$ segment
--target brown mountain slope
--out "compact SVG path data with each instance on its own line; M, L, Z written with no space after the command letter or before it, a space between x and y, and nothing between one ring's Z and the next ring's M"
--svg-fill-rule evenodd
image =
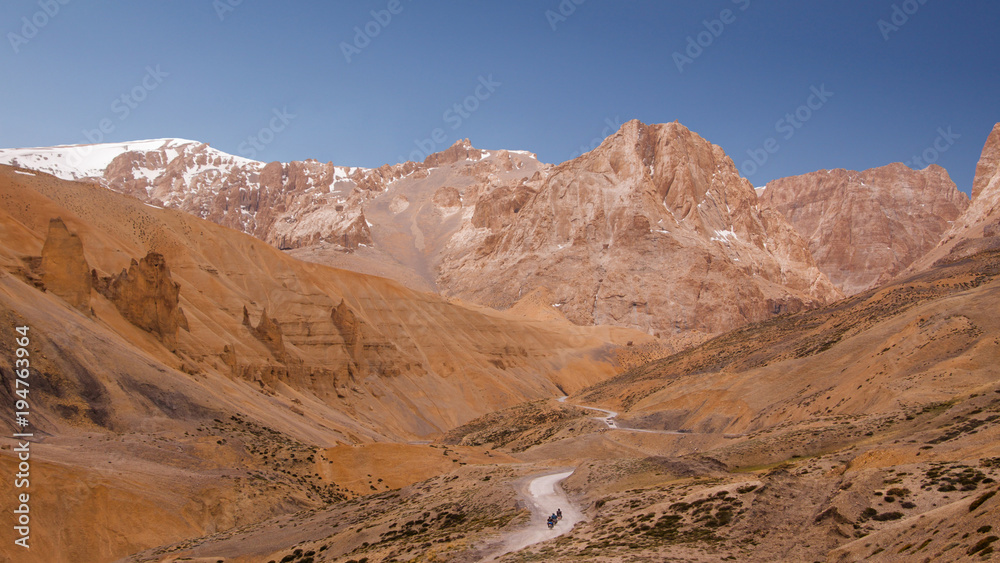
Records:
M373 399L383 413L424 412L415 419L393 423L378 415L379 430L414 434L452 427L463 409L421 408L405 386L411 383L438 398L432 389L450 387L460 373L463 386L487 385L478 389L480 408L492 409L491 401L510 402L522 394L555 393L552 383L540 379L536 353L548 357L549 367L558 372L578 349L602 343L568 324L522 323L482 309L472 311L427 294L417 293L383 279L298 262L260 242L176 212L156 209L97 187L39 176L24 176L6 168L3 200L6 224L16 226L28 241L3 248L7 270L25 271L25 258L39 255L51 217L58 217L83 240L86 259L98 278L111 278L151 251L160 254L180 292L178 306L186 317L187 328L173 328L178 354L162 358L178 366L185 361L199 369L237 376L271 392L283 383L340 406ZM276 350L255 332L265 309L283 338ZM125 319L103 319L99 297L94 296L96 319L111 324ZM248 309L253 327L244 326L244 308Z
M677 123L648 126L631 120L594 151L533 176L530 180L505 184L480 197L470 221L450 241L441 262L438 284L446 293L504 308L542 286L552 293L561 312L578 324L613 324L632 327L667 337L679 346L755 320L828 302L840 294L816 267L804 242L777 213L759 208L755 192L721 149Z
M39 440L32 446L32 509L38 511L37 529L67 531L32 552L33 561L108 561L144 547L250 523L271 515L322 504L347 494L332 474L318 470L331 462L322 447L428 436L500 407L576 389L616 372L615 343L649 338L625 329L576 327L564 321L532 321L449 302L435 295L415 292L385 279L300 262L258 240L177 211L159 209L93 184L62 181L47 175L0 166L0 378L0 400L14 404L14 326L31 327L31 426ZM5 471L14 467L13 443L7 438L0 459ZM4 482L3 493L13 495L12 483Z
M917 171L898 163L859 172L841 169L820 171L771 181L760 194L761 206L779 211L806 240L820 270L848 296L863 291L889 280L940 242L942 235L968 206L968 198L958 190L944 169L936 165Z
M466 451L487 450L498 463L460 467L406 488L217 535L192 539L133 556L128 562L163 557L255 562L312 557L317 561L406 560L477 561L528 519L513 493L529 474L552 473L555 466L576 468L563 485L588 518L566 534L502 557L499 561L790 561L988 561L994 555L1000 508L997 485L1000 475L1000 323L992 313L1000 297L1000 254L990 251L813 311L747 326L677 355L632 370L561 402L537 401L486 415L450 432L437 447L456 460ZM614 429L572 403L586 400L623 411ZM525 462L511 465L508 455Z
M821 309L753 325L716 338L695 349L629 371L597 385L582 396L587 400L625 409L629 417L643 417L666 429L714 433L745 434L758 431L778 421L797 423L831 417L906 411L924 404L966 394L1000 379L1000 366L995 361L1000 355L1000 328L993 312L1000 297L1000 254L991 252L891 283Z

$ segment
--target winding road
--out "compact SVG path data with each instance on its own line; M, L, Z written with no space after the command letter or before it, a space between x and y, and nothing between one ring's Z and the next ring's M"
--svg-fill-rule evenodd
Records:
M607 416L601 417L593 417L604 422L609 429L646 433L677 435L684 435L691 434L688 432L631 428L618 426L617 421L613 419L620 413L614 411L593 407L575 404L569 404L572 406L604 413ZM558 402L564 403L569 396L564 396L557 399Z
M528 504L532 514L531 520L526 527L507 536L499 548L480 561L491 561L505 554L518 551L530 545L560 536L570 531L575 524L585 519L581 511L570 502L558 484L572 474L573 470L550 474L546 474L532 478L520 487L519 491ZM554 514L558 508L562 510L563 518L552 529L548 529L546 522L549 515Z
M520 486L518 491L528 504L532 514L531 520L525 527L506 536L498 547L478 561L492 561L506 554L518 551L526 547L566 534L579 522L585 519L581 511L570 502L558 484L573 474L573 470L536 476ZM577 407L600 412L605 415L595 418L602 421L610 429L624 431L666 434L689 434L686 432L619 427L615 419L619 413L614 411L582 405L570 404ZM563 519L552 529L548 529L546 523L548 516L555 513L557 509L562 509ZM564 404L568 396L563 396L556 399Z

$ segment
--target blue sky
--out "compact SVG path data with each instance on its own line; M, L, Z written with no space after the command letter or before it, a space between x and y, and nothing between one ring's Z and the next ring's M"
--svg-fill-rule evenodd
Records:
M266 2L262 0L179 0L165 1L9 0L2 3L0 147L15 147L172 137L202 140L221 150L266 161L316 159L344 165L375 166L439 150L466 136L479 148L531 149L545 162L561 162L588 148L620 123L634 117L648 123L678 121L724 148L755 186L776 178L826 168L864 169L902 160L920 168L925 157L947 168L959 187L968 191L984 140L1000 116L1000 2L927 0L737 0L630 2L599 0L472 1L386 0L347 2Z

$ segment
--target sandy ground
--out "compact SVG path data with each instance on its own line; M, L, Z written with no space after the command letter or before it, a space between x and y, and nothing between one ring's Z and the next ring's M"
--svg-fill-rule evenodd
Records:
M584 520L584 516L580 510L569 501L562 489L558 484L572 474L572 470L558 473L542 475L529 480L520 490L532 512L531 521L526 527L513 533L504 540L501 548L484 557L481 561L491 561L505 554L517 551L531 545L555 538L569 532L575 524ZM549 515L554 514L558 508L562 510L563 517L552 530L547 527L546 521Z

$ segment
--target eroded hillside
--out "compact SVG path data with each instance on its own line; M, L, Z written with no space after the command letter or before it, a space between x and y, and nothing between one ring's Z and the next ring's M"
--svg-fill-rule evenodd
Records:
M523 401L573 391L617 372L616 349L628 341L645 342L650 337L625 329L575 326L563 320L535 321L453 303L432 294L415 292L389 280L298 261L256 239L180 212L156 208L93 184L63 181L48 175L5 167L0 170L0 297L3 396L13 402L14 327L30 326L33 429L40 438L33 448L33 466L44 491L33 500L40 528L74 530L32 552L41 561L106 561L160 543L252 523L264 517L327 503L356 494L350 478L324 469L336 459L326 448L426 438L482 414ZM8 442L0 459L5 467L15 462ZM134 529L135 518L155 524Z

